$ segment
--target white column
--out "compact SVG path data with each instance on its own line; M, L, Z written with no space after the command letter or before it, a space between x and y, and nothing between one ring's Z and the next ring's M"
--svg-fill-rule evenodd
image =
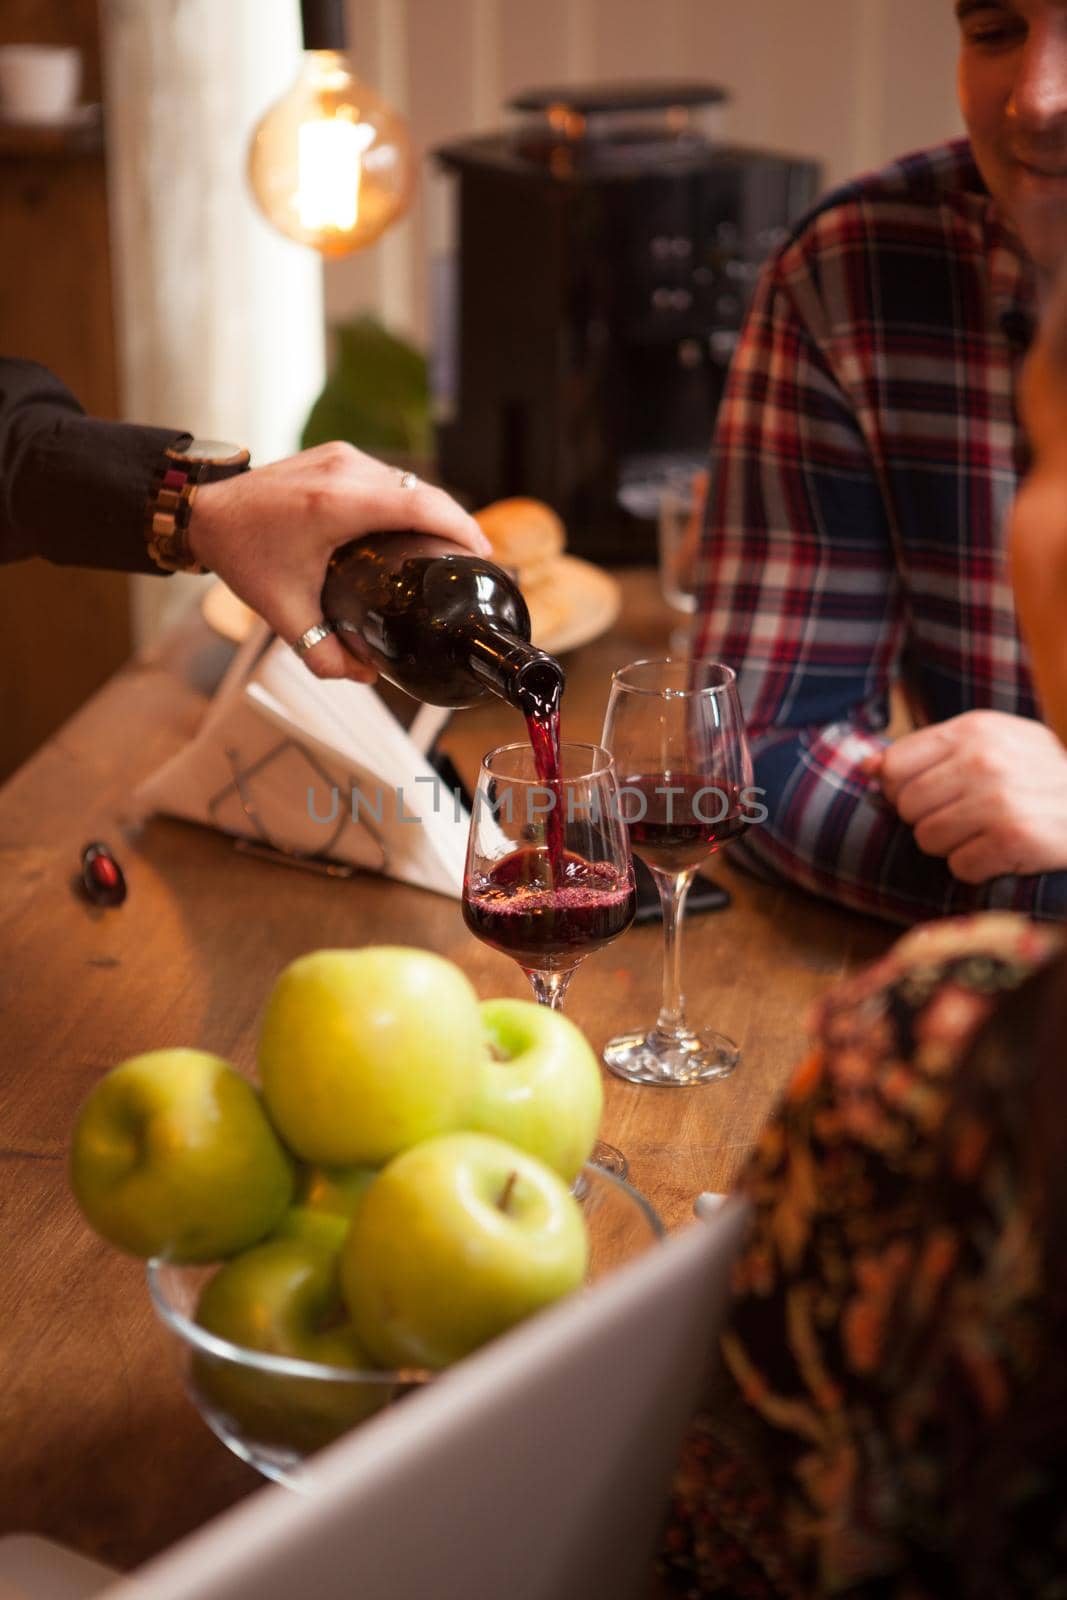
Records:
M324 377L324 327L321 259L275 233L256 210L246 180L248 142L259 116L295 77L300 51L298 7L294 0L101 0L116 315L124 414L131 420L183 427L200 435L247 444L260 464L291 452ZM144 578L134 582L134 637L142 644L199 589L203 580L171 579L165 585Z
M419 321L415 313L415 260L416 236L410 214L387 232L373 248L377 254L378 278L378 311L385 325L402 336L413 337ZM409 48L408 31L411 21L408 4L398 4L396 0L376 0L376 31L379 47L376 74L370 80L384 97L406 116L410 117ZM356 66L360 71L360 61L357 49ZM359 38L353 29L349 37Z

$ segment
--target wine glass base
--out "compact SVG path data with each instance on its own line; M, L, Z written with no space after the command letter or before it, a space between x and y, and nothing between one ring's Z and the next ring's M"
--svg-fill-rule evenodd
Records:
M609 1041L602 1057L612 1074L631 1082L667 1086L683 1086L720 1079L730 1075L740 1062L740 1049L729 1037L710 1031L685 1031L676 1035L654 1029L646 1033L621 1036Z
M626 1179L629 1169L629 1161L619 1148L598 1139L594 1145L588 1159L591 1164L615 1176Z

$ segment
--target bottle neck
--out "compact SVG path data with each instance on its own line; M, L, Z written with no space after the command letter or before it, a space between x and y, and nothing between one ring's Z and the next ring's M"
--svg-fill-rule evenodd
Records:
M563 669L557 660L516 635L482 622L463 638L464 647L472 672L485 686L514 706L525 716L543 718L558 709L565 681Z

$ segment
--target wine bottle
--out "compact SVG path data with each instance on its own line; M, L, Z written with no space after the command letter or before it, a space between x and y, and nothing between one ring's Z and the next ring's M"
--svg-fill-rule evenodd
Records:
M505 569L446 540L412 531L372 534L344 545L331 558L322 594L323 615L335 625L341 643L354 636L362 641L384 677L419 701L452 709L473 705L495 692L529 717L546 718L559 705L565 674L557 660L530 644L530 615L521 593Z

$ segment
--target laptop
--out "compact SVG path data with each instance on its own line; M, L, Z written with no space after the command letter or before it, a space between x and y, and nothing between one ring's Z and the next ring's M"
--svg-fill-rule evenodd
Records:
M648 1591L653 1553L681 1435L702 1387L727 1302L729 1268L740 1241L745 1206L732 1200L611 1276L510 1332L317 1456L309 1468L306 1495L269 1486L122 1580L44 1541L20 1535L0 1542L0 1600L259 1600L536 1600L637 1600Z

